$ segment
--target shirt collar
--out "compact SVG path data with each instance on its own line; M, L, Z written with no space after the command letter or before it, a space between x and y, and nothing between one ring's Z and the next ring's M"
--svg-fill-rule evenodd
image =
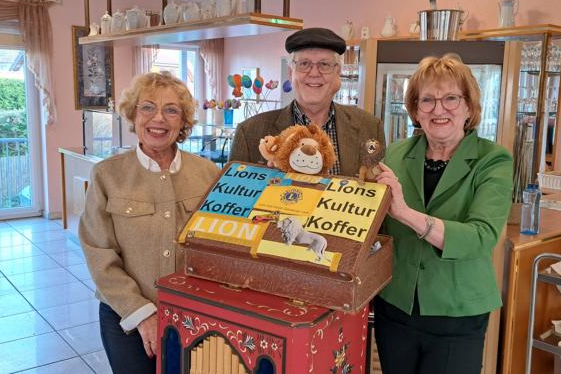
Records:
M152 172L161 172L161 170L158 163L143 152L139 144L136 148L136 154L139 161L142 166L146 169ZM180 170L181 166L181 152L177 146L175 156L169 167L169 172L172 174L176 173Z
M293 119L295 124L302 124L307 126L311 123L311 119L300 109L295 99L292 106L293 112ZM335 107L332 101L331 103L327 120L325 124L321 124L321 128L327 129L331 128L334 124L335 112Z

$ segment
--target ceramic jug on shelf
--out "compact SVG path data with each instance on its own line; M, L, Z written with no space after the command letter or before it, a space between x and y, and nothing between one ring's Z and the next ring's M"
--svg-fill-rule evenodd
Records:
M130 9L126 11L125 22L127 31L130 30L137 29L138 27L138 14L136 6L132 9Z
M111 33L119 33L125 31L125 17L123 13L118 10L113 14L111 21Z
M111 28L112 18L108 11L106 11L104 15L101 18L100 26L101 30L101 34L103 35L111 33Z
M179 22L181 15L181 8L178 4L173 1L169 2L164 9L163 14L164 23L167 25L170 24L175 24Z
M345 24L342 27L341 32L342 34L341 35L344 40L349 40L353 39L354 35L354 26L352 21L351 20L347 20Z
M204 0L201 4L201 13L202 19L208 19L216 17L216 4L215 0Z
M217 17L221 17L230 16L232 13L232 4L231 0L217 0L216 3L216 15Z
M395 36L396 32L395 18L389 16L385 18L385 20L384 25L382 29L381 34L383 37L390 37Z
M90 30L88 36L92 36L99 35L99 33L100 29L98 24L94 23L91 23L89 27Z
M415 21L411 23L409 27L409 33L414 35L420 33L420 28L419 21Z
M510 27L514 26L515 22L515 17L518 12L519 2L515 0L504 0L498 2L499 10L499 27Z
M188 1L184 3L182 10L182 20L186 22L195 21L200 20L201 16L200 12L200 8L197 2L193 1Z

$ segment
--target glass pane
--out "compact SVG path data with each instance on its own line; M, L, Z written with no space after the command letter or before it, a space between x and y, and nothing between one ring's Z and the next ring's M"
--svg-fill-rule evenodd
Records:
M408 84L410 78L417 68L417 64L378 64L377 70L376 97L375 114L380 117L385 127L386 142L389 144L397 140L412 136L415 129L405 109L404 99ZM500 104L502 65L486 65L470 64L469 66L480 87L481 93L481 121L477 129L479 136L495 141L497 137L497 128Z
M32 207L31 175L30 166L29 143L25 94L25 79L24 72L25 62L23 50L0 49L0 209Z

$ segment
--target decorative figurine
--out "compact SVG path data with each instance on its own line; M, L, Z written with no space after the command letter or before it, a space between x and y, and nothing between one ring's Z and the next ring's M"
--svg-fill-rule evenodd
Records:
M380 171L378 165L383 156L384 152L384 148L378 140L374 139L370 139L360 144L360 163L361 165L359 171L359 183L363 185L365 181L374 182L376 176Z

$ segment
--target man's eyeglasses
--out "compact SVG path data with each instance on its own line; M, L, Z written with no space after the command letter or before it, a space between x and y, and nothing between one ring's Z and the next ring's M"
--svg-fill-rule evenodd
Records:
M163 117L170 119L174 119L181 116L182 112L181 108L175 105L165 105L161 110ZM144 102L136 106L138 107L139 112L146 116L151 117L155 115L158 110L158 106L152 103L148 102Z
M447 110L454 110L458 108L460 104L462 98L466 97L462 95L450 94L440 98L430 97L422 97L417 100L418 109L425 113L430 113L435 109L437 101L440 101L443 108Z
M325 74L329 74L333 72L336 66L340 64L326 61L320 61L315 63L306 59L302 60L293 60L295 67L296 71L303 73L307 73L311 71L313 66L316 65L320 73Z

